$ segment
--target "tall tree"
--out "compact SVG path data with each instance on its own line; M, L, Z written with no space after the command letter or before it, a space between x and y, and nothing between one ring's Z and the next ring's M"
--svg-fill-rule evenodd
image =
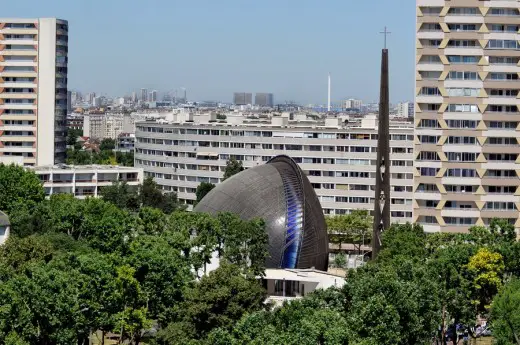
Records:
M109 150L110 151L115 149L115 140L110 138L106 138L102 140L100 146L100 150L103 151Z
M139 208L139 198L138 191L134 188L130 186L124 181L118 181L109 186L103 187L101 190L101 197L106 201L110 202L123 209L127 209L133 211L137 211Z
M197 203L201 201L209 192L215 188L215 185L211 183L206 182L201 182L198 187L197 185L196 194L196 201Z
M242 161L238 161L235 157L232 156L226 163L226 167L224 173L224 175L222 181L224 181L233 176L239 173L244 170L243 164Z
M41 182L37 175L33 172L16 165L6 165L0 162L0 210L10 215L16 210L20 208L31 210L45 198L44 190Z
M520 279L514 279L508 283L500 293L493 300L491 311L491 322L494 336L498 344L511 345L515 344L520 345Z

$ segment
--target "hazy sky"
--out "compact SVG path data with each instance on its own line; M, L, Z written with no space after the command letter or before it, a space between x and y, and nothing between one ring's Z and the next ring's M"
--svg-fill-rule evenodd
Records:
M142 87L166 91L186 86L189 99L231 101L233 91L274 92L276 102L291 100L307 103L325 103L327 98L327 72L332 74L332 100L355 97L368 101L377 100L379 92L380 54L384 39L379 33L386 24L392 33L389 37L391 82L391 98L393 102L412 99L414 88L415 2L411 0L131 0L2 0L0 17L58 17L69 21L69 88L84 91L99 91L113 96L127 94Z

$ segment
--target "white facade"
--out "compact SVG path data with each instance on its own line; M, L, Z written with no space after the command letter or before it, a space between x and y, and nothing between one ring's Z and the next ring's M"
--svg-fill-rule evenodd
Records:
M84 116L84 136L97 139L106 139L104 138L116 139L120 134L124 132L125 122L125 116L122 114L89 114Z
M180 201L192 206L196 199L195 191L200 182L220 183L223 176L227 160L231 157L241 160L246 168L262 164L275 156L283 154L292 157L307 175L319 198L325 214L342 214L358 209L373 210L376 163L377 131L375 118L371 117L348 127L341 127L339 119L328 119L324 122L309 121L293 122L284 117L273 117L269 123L247 122L242 117L234 119L228 115L227 124L209 122L212 117L207 115L179 114L172 122L160 121L136 122L136 140L135 165L144 169L145 175L154 177L156 182L167 192L177 192ZM398 222L411 221L412 213L413 166L413 126L409 123L392 123L391 129L392 189L392 220Z
M343 108L346 109L361 109L362 105L362 100L352 99L348 99L343 102Z
M10 224L9 219L6 214L0 211L0 245L2 245L6 242L9 237L10 233Z
M22 157L23 164L28 166L53 164L64 161L66 148L67 82L68 42L68 22L53 18L27 19L0 19L0 161L10 161L13 156Z
M397 116L401 118L412 118L414 115L414 103L412 102L402 102L397 105L396 110Z
M99 165L83 166L55 165L57 166L44 166L31 168L42 181L46 196L57 194L72 194L78 198L95 197L99 196L101 187L110 186L113 182L120 181L125 181L128 185L136 187L143 182L143 170L139 168L114 166L103 166Z

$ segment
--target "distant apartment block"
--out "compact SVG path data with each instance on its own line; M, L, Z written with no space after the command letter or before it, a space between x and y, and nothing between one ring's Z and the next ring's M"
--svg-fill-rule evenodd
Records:
M272 93L256 93L255 96L255 105L265 107L273 107L274 105L274 97Z
M350 99L343 101L343 108L346 109L361 109L362 105L362 100L354 99Z
M249 105L253 104L252 93L251 93L238 92L234 93L234 99L233 103L236 105Z
M11 162L28 166L53 164L65 160L66 142L66 121L68 100L67 87L68 39L68 21L51 18L29 19L10 19L0 18L0 162Z
M148 100L148 90L144 88L142 88L141 91L141 102L147 102Z
M143 173L142 169L130 167L110 166L95 165L87 166L72 166L61 164L60 165L36 167L31 168L40 179L43 185L46 196L57 194L73 194L76 198L96 197L100 196L101 189L106 186L109 186L118 181L125 182L130 186L136 187L143 182Z
M67 116L67 128L73 130L80 130L83 136L84 120L84 116L82 115L76 114L72 114Z
M487 226L493 218L505 219L520 229L520 108L519 80L520 66L520 1L436 0L417 0L417 8L415 142L414 221L423 225L426 231L464 232L474 225Z
M125 117L124 114L89 114L84 116L83 135L87 137L98 139L106 139L104 138L116 139L120 134L124 132Z
M402 102L397 105L396 110L396 114L398 117L405 118L413 118L414 116L414 111L415 107L413 102Z
M294 115L295 121L289 121L288 117L277 117L264 121L228 118L228 123L216 123L201 114L183 118L179 115L167 122L163 120L136 122L136 139L135 164L144 170L145 176L151 176L167 192L177 192L180 201L191 206L196 199L195 190L201 182L219 183L222 179L227 160L232 157L242 161L246 168L257 166L278 155L288 155L296 161L309 178L320 200L325 214L342 214L358 209L373 210L376 169L377 128L375 116L368 116L362 121L345 126L343 119L332 118L324 121L308 121L304 115ZM392 220L399 222L411 221L412 214L413 164L413 127L411 123L402 122L392 123L391 129L392 199Z

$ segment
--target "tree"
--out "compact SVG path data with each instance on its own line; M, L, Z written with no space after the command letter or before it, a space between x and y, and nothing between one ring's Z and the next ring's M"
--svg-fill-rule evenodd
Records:
M100 148L101 151L107 151L105 150L111 151L115 149L115 140L110 138L106 138L101 141Z
M372 224L373 220L367 210L355 210L348 214L331 216L326 218L328 232L330 241L333 243L338 245L340 250L342 249L342 244L347 243L351 243L358 242L358 251L360 251L361 245L370 241L372 233Z
M243 166L242 161L241 161L236 160L236 158L232 156L226 163L226 167L224 173L224 175L222 181L224 181L237 174L244 170Z
M168 327L163 334L162 338L169 338L168 333L184 329L188 336L197 339L203 338L213 330L217 328L229 329L246 314L264 309L265 305L266 292L255 278L248 278L241 275L239 267L233 265L223 264L216 270L211 272L190 288L186 290L185 299L178 310L179 322Z
M75 146L77 142L77 138L83 134L83 131L79 129L70 129L70 127L67 131L67 133L66 144L69 146Z
M343 253L339 253L335 255L334 262L334 266L337 268L345 268L345 266L347 263L347 259L345 254Z
M499 345L520 345L520 279L512 279L494 299L491 308L491 323L493 331L493 335Z
M168 214L169 214L181 208L178 202L177 194L173 192L165 194L163 194L159 187L152 177L147 177L139 188L139 200L141 207L152 207L157 208Z
M379 260L383 261L396 258L400 256L410 258L422 259L426 257L426 251L425 247L426 241L426 236L422 227L418 224L413 224L408 223L404 224L394 224L382 234L382 250L379 256Z
M101 190L101 196L105 201L110 202L123 209L127 209L133 211L137 211L139 208L139 198L138 191L134 188L130 186L124 181L118 181L109 186L103 187Z
M0 162L0 209L10 216L15 211L19 211L20 208L31 210L39 203L44 200L45 196L44 190L41 182L37 175L33 172L16 165L5 165Z
M206 182L201 182L198 187L197 185L196 194L196 201L197 203L201 201L209 192L215 188L215 185L211 183Z
M503 257L498 253L493 252L486 248L481 248L475 255L471 257L467 265L467 269L473 279L474 287L475 291L474 302L478 312L483 313L489 309L492 299L498 292L502 286L502 275L505 267L504 266Z

